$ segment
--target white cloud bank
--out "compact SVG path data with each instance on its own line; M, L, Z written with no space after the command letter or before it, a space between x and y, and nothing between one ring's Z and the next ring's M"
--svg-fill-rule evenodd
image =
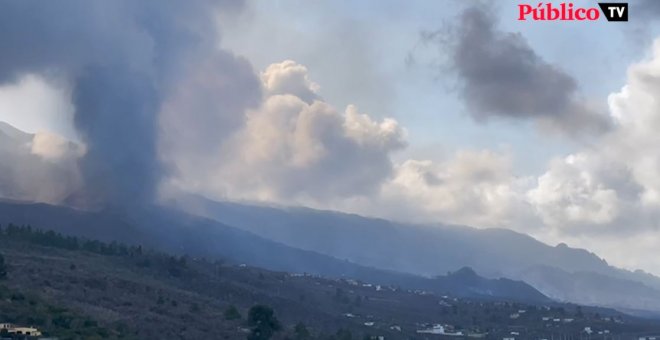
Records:
M657 231L660 214L660 126L660 40L654 45L652 57L630 67L626 86L608 98L613 129L600 137L597 143L550 162L546 171L539 175L520 175L513 169L511 155L485 150L460 150L444 161L409 160L394 164L391 155L406 146L405 130L390 118L378 121L350 106L341 112L322 99L319 85L310 80L305 67L290 61L272 65L261 75L264 97L260 106L246 113L242 127L233 133L223 145L222 160L203 180L196 178L197 186L180 177L177 185L217 198L257 200L335 209L407 221L455 223L484 227L506 227L529 233L549 242L564 242L596 251L612 263L628 267L639 266L660 274L660 260L650 256L660 245L660 235ZM621 250L627 242L635 245L635 252Z
M655 40L650 58L633 65L628 70L627 83L619 92L611 94L608 99L614 129L600 140L598 144L552 162L547 172L539 177L537 186L528 193L529 199L546 225L563 235L575 239L580 245L587 246L618 264L629 266L638 265L660 273L660 258L654 255L660 247L660 133L660 44L660 40Z
M529 193L530 200L535 203L545 223L550 225L569 227L576 224L581 224L601 232L613 232L623 234L655 230L657 225L655 221L660 210L660 119L660 43L658 39L653 46L653 54L649 59L629 67L627 84L617 93L611 94L608 101L616 129L604 136L598 145L554 161L548 171L539 178L539 186Z
M390 153L405 146L405 132L394 119L378 121L350 106L341 112L325 101L318 94L319 86L308 79L307 68L292 61L270 65L261 75L264 98L259 106L246 112L240 127L225 136L221 147L209 156L219 160L210 168L191 176L185 172L173 183L188 190L201 191L210 196L274 201L292 203L326 202L340 198L375 194L381 185L394 172ZM174 161L178 169L185 169L190 152L181 152L179 158Z
M220 105L231 93L213 94L229 85L222 78L214 77L204 69L191 75L181 93L175 93L163 108L160 153L173 170L163 187L205 194L213 198L255 200L335 209L400 220L465 224L480 227L506 227L529 233L549 242L565 242L595 251L613 264L629 267L640 267L660 274L660 258L652 256L660 246L660 151L660 41L657 41L649 58L630 67L626 86L609 97L612 128L600 137L597 143L550 162L546 171L537 175L521 175L513 168L512 155L486 150L460 150L443 161L411 160L395 163L392 155L406 147L406 130L393 119L376 119L351 105L340 110L323 99L320 86L311 80L305 67L292 61L270 65L260 76L261 84L240 84L234 89L261 87L261 96L235 107L252 107L246 111ZM76 159L82 152L62 138L48 134L36 134L24 147L27 155L19 160L32 163L36 159L58 165L59 174L76 173L53 160ZM26 193L32 184L54 179L41 173L20 175L22 187L0 187L0 193ZM59 187L36 196L48 202L66 197ZM76 184L76 176L63 175L68 184ZM171 114L183 110L191 114L186 116ZM205 119L184 119L180 117L200 117ZM247 67L235 72L251 72Z

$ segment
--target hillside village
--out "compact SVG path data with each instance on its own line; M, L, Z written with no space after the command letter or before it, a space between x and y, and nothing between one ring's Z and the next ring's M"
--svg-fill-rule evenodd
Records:
M494 299L468 299L347 278L332 279L303 273L273 272L241 264L164 254L133 246L79 239L25 227L8 226L0 231L0 249L5 260L6 276L0 283L0 317L4 322L32 326L45 337L72 338L149 338L172 337L190 338L211 337L242 339L254 333L248 317L255 305L268 306L280 327L273 331L273 339L420 339L453 338L516 339L605 338L635 339L660 333L660 322L634 318L610 309L556 303L532 304Z

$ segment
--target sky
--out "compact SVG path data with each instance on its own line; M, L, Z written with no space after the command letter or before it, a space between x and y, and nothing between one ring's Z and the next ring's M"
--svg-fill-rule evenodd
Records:
M162 40L158 30L150 31L156 46L142 51L143 28L121 33L132 44L115 58L128 58L122 70L147 65L155 73L137 79L156 108L148 115L157 122L138 125L130 118L114 128L129 132L119 151L137 143L149 145L128 159L143 159L148 152L158 154L139 170L145 173L153 167L163 168L152 180L159 196L182 192L200 193L211 198L308 206L425 224L450 223L485 228L507 228L529 234L552 245L561 242L590 249L613 265L660 274L660 258L653 256L660 247L660 155L655 131L660 127L660 32L653 16L659 13L649 0L631 1L630 23L516 21L518 1L325 1L275 0L246 2L239 10L224 4L195 29L196 43ZM80 109L86 101L79 88L79 70L65 62L26 67L16 62L17 76L4 79L0 62L0 120L36 135L53 134L89 147L86 164L98 164L98 158L118 156L114 148L104 145L113 134L98 136ZM106 63L105 59L84 57L74 63ZM52 162L62 150L38 153ZM95 28L101 33L116 22L111 20ZM596 6L594 1L575 1L575 6ZM102 84L103 76L94 75L91 84ZM122 102L117 96L107 98L109 103ZM118 51L125 43L111 40ZM148 84L157 83L152 97ZM190 9L190 19L201 15ZM185 56L178 49L195 51ZM167 55L163 62L153 56ZM27 188L22 198L31 198Z

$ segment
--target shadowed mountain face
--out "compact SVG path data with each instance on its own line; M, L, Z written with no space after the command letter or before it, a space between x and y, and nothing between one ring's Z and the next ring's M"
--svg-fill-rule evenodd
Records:
M505 276L517 268L540 264L554 265L570 271L591 270L607 272L612 270L605 261L586 251L563 246L551 247L526 235L503 229L491 229L481 230L469 227L440 225L434 226L411 225L341 213L300 208L277 208L245 205L223 202L215 202L198 197L176 201L183 210L213 219L295 247L312 250L372 266L431 276L446 273L462 266L468 266L485 275L493 277Z
M492 299L504 299L536 303L550 301L544 295L525 283L506 279L490 280L475 275L438 277L433 279L363 266L311 251L296 249L223 224L212 220L158 207L138 209L129 212L121 211L86 212L51 205L5 202L0 204L0 223L28 224L45 229L51 229L65 234L106 241L116 241L129 244L141 245L176 254L185 254L195 257L201 256L210 259L222 259L237 263L243 263L273 270L313 274L339 278L343 277L381 284L392 285L461 297Z
M553 247L540 242L529 236L503 229L492 229L482 230L466 227L437 225L433 226L416 226L347 214L301 208L278 208L212 201L204 198L193 196L173 202L184 210L238 227L264 237L298 248L312 250L338 258L373 267L428 276L443 274L467 265L486 277L507 277L531 283L543 293L558 300L636 310L660 311L660 301L653 297L660 297L660 278L642 272L631 272L613 267L594 254L582 249L571 248L563 244Z

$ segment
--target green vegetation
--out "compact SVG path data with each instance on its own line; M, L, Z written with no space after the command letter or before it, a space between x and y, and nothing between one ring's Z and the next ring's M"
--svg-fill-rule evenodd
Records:
M303 323L297 323L294 329L295 337L296 340L302 340L309 339L311 338L311 334L307 328Z
M248 340L269 340L275 333L281 329L281 324L275 316L272 308L264 305L256 305L249 310L248 317L248 324L252 327L250 335L248 336Z
M241 314L240 313L237 308L233 305L227 308L228 309L224 312L224 316L225 320L237 320L242 318Z
M127 334L122 334L117 331L98 326L96 321L68 309L52 305L35 296L29 295L10 289L4 285L0 285L0 319L3 322L13 323L21 325L30 325L39 328L45 336L56 336L63 339L91 339L114 338L125 338Z
M95 240L86 240L71 236L65 236L59 233L52 231L43 231L39 229L34 229L30 226L18 226L10 224L5 228L0 230L0 238L18 241L26 241L34 244L64 249L71 250L82 250L97 254L118 256L125 255L137 255L142 253L142 247L133 247L120 244L113 242L109 244Z
M0 280L8 278L7 277L7 265L5 264L5 260L3 256L0 253Z
M68 339L130 338L151 339L169 338L192 339L208 338L264 340L269 339L339 339L416 338L418 329L441 323L466 333L487 333L489 338L500 338L525 329L525 338L546 338L550 335L575 336L588 327L617 334L648 332L660 329L658 322L623 317L611 310L565 304L533 305L503 301L473 300L439 296L425 292L404 290L395 286L380 286L343 279L336 280L308 275L278 273L248 266L168 254L133 246L82 239L22 226L11 225L0 229L0 274L4 278L0 291L0 321L34 326L51 336Z
M187 256L182 256L178 257L154 251L144 251L142 246L129 246L115 242L107 243L96 240L89 240L71 236L67 236L51 231L43 231L39 229L34 229L30 226L18 226L10 224L5 228L0 228L0 240L19 241L27 242L38 245L74 251L82 251L100 255L124 257L135 259L137 264L142 267L149 268L154 268L175 277L182 277L186 275L188 271L188 260ZM1 259L0 272L0 280L2 277L2 269L4 269L6 277L6 267ZM76 265L72 263L68 268L73 271L77 269Z
M340 329L332 339L341 340L352 340L353 338L351 331L346 329Z

